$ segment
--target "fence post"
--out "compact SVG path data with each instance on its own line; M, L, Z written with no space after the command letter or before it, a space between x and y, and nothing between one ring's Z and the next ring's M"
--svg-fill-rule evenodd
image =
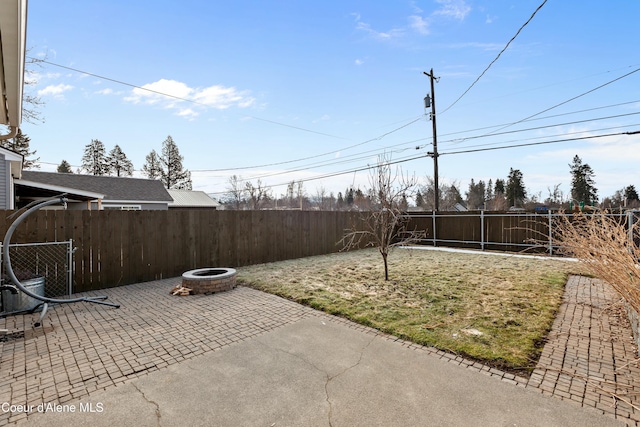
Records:
M484 238L484 210L481 210L480 214L481 230L481 250L484 251L484 245L485 247Z
M629 210L626 213L627 217L628 229L628 237L630 245L629 248L633 248L634 243L633 236L633 211Z
M433 236L433 245L434 247L437 246L436 239L436 215L435 211L436 210L432 211L432 218Z
M551 210L548 210L548 227L549 231L548 231L549 251L549 255L553 255L553 241L552 237L553 233L552 226L553 228L552 215Z
M67 291L69 296L71 296L73 292L73 255L75 251L73 247L73 240L69 238L67 253L68 257L67 262L68 263L67 268L67 281L68 287Z

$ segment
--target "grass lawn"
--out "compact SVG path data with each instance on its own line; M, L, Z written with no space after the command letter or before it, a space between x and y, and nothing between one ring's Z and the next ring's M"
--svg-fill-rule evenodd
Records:
M568 274L581 273L579 264L565 261L496 256L482 253L472 254L427 250L396 249L389 257L389 281L384 281L382 258L375 248L244 267L238 269L238 280L240 284L278 295L357 322L420 344L432 346L481 361L493 366L527 375L534 366L539 356L544 338L550 329L561 301Z

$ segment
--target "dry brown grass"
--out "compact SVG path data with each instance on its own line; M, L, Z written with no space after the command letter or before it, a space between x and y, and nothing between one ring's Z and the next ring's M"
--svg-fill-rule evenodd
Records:
M356 251L238 268L239 283L279 295L413 341L464 355L507 369L530 368L535 365L543 340L550 328L561 300L567 275L578 272L578 264L565 261L497 256L483 253L473 254L437 251L397 249L389 259L391 275L389 282L384 280L382 263L376 249L367 249ZM482 335L474 335L474 329Z
M557 223L558 232L555 239L562 247L562 252L580 260L591 275L600 278L609 283L636 312L640 313L640 267L638 263L640 255L640 248L629 236L625 217L606 216L603 211L592 214L576 214L572 220L567 216L561 216ZM638 237L638 223L632 227L632 233Z

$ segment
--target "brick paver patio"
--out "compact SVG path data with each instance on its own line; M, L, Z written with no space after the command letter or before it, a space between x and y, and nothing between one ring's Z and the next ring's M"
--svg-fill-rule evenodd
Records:
M569 279L565 291L565 297L537 366L529 380L527 387L539 389L542 393L594 408L636 426L640 420L640 368L638 363L637 346L633 340L629 320L619 297L611 287L598 280L575 276Z
M607 308L617 300L608 287L596 281L578 277L570 279L559 314L538 366L529 380L432 348L420 346L334 316L328 315L272 295L242 287L215 295L171 296L168 291L182 279L175 278L99 291L87 295L107 295L110 301L122 304L120 309L84 303L51 307L41 327L32 328L37 315L21 315L0 319L0 327L12 332L0 344L0 403L9 402L13 404L65 403L117 385L168 366L251 338L310 316L319 316L329 321L339 322L368 334L378 335L411 348L499 379L520 387L525 387L585 406L591 406L633 425L640 419L636 394L640 389L640 374L628 323L618 310ZM11 424L26 418L27 414L0 411L0 425Z

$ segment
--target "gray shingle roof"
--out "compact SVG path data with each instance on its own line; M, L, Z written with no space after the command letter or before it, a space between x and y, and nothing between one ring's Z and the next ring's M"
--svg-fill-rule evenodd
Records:
M173 200L161 182L157 180L153 180L137 178L106 176L99 176L75 174L50 172L26 171L21 172L23 180L93 192L105 194L105 200L132 201L164 201L171 202Z

